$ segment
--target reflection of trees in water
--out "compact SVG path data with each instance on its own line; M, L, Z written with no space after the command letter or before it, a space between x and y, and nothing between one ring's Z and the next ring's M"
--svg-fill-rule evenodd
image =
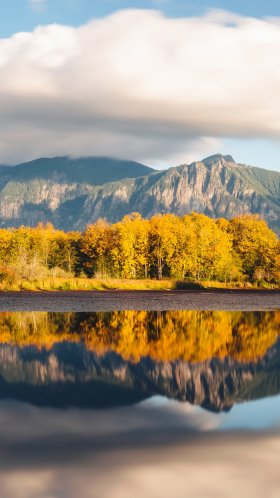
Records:
M48 349L56 343L65 341L76 342L83 342L87 348L101 355L108 351L115 351L125 359L137 362L143 357L148 356L157 361L173 361L179 359L191 362L197 362L216 356L222 358L228 355L240 361L254 361L262 357L277 339L280 328L280 311L272 312L232 312L210 311L172 311L160 312L138 311L120 311L121 312L75 313L50 313L44 312L2 313L0 317L0 343L8 343L23 347L30 345Z

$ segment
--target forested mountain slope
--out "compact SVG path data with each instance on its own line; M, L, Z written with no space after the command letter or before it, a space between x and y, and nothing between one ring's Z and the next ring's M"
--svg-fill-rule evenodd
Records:
M234 163L233 157L217 154L201 161L170 168L161 172L135 162L117 160L106 158L90 158L70 159L66 157L47 159L40 159L12 167L0 166L0 227L17 226L24 224L33 226L40 222L50 221L57 227L65 230L82 229L88 224L102 217L113 223L132 211L137 211L145 217L149 217L158 212L165 213L169 212L180 214L196 211L215 218L220 217L230 218L236 215L246 213L256 213L264 217L273 230L280 231L280 173Z

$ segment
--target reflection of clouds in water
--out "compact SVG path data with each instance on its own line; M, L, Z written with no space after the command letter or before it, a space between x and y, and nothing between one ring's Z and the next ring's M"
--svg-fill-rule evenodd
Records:
M278 459L280 447L280 440L258 438L257 440L231 439L224 436L222 440L209 439L177 446L153 448L148 451L120 450L110 452L106 457L102 453L97 460L89 455L87 461L80 461L77 457L77 465L73 464L66 466L49 463L45 470L29 467L24 471L4 472L0 474L1 498L76 498L80 495L84 498L142 498L143 496L156 498L185 497L227 497L246 496L246 498L267 496L277 498L279 487Z
M173 434L180 432L198 431L216 427L223 416L218 416L200 410L187 403L181 403L158 396L132 406L106 410L85 410L71 409L67 410L43 409L16 402L0 402L0 437L2 442L9 441L21 442L28 441L28 445L33 440L55 437L64 439L77 438L89 440L100 441L104 444L108 440L110 444L126 437L133 438L133 444L137 444L138 432L142 431L139 441L140 446L146 433L150 435L159 433L168 440L168 430Z
M167 403L159 397L133 407L110 410L91 411L39 409L27 405L6 402L0 404L0 498L75 498L79 496L86 498L128 498L184 496L199 497L232 497L237 495L249 497L277 496L279 480L278 461L280 446L280 436L275 433L223 433L215 431L205 432L207 428L220 423L221 418L180 403Z
M7 474L0 474L1 495L5 498L51 498L55 498L63 495L56 494L54 495L49 492L53 488L55 479L55 473L51 470L50 470L33 473L33 471L27 472L14 472Z

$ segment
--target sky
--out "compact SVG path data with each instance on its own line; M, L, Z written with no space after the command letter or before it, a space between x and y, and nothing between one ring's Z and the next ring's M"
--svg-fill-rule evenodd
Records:
M0 0L0 164L14 164L41 156L68 155L74 156L103 155L134 159L159 168L190 162L217 153L231 154L238 162L280 171L280 1L236 0L145 0L141 1L115 0Z

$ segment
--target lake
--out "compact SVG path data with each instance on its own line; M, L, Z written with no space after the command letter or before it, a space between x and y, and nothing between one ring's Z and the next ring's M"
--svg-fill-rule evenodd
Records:
M28 311L0 313L0 480L1 498L56 498L97 497L112 498L189 496L194 497L279 497L280 402L280 309L271 311L132 310L87 312Z

